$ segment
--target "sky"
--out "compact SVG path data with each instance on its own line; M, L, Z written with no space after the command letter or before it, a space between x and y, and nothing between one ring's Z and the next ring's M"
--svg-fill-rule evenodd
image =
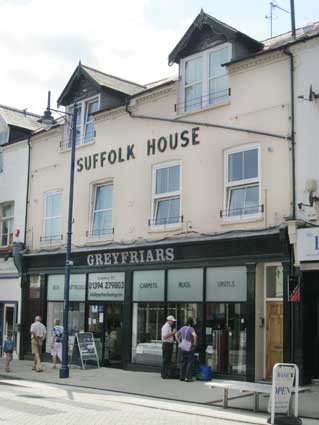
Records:
M39 113L45 108L48 89L52 91L52 108L80 60L84 64L110 74L143 84L148 83L177 74L177 66L168 67L168 56L202 8L211 15L258 40L264 40L270 36L270 21L264 17L269 14L269 0L99 0L16 0L0 0L0 104L7 105ZM319 0L295 0L296 18L297 27L313 21L319 21ZM273 35L289 31L290 27L290 15L277 9L273 23ZM277 0L277 5L289 11L290 0Z

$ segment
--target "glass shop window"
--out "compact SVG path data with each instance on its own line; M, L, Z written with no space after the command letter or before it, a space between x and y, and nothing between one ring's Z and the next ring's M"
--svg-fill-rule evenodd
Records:
M266 266L266 297L269 298L277 298L282 299L283 297L283 267L281 266Z

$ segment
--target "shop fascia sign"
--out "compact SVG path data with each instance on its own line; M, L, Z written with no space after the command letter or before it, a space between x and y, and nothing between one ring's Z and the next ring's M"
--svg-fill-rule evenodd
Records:
M319 228L309 228L305 229L297 229L297 257L298 261L319 261Z
M200 144L199 135L200 127L195 127L188 130L186 129L182 131L155 138L148 139L145 145L145 154L148 156L152 156L181 148L185 148ZM135 145L133 144L129 144L124 147L120 147L106 151L97 152L77 159L77 172L88 171L99 168L102 168L108 165L112 165L119 163L127 162L136 158Z
M167 248L143 249L136 250L124 251L117 251L87 254L87 264L91 267L95 267L113 265L136 264L147 264L154 263L169 262L173 261L175 257L175 253L174 248L171 247Z

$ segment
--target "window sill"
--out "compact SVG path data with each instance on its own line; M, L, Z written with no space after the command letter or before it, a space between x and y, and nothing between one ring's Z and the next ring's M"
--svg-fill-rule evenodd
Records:
M259 222L264 221L264 214L260 214L256 215L248 215L244 217L244 216L239 218L235 216L236 217L223 218L221 221L221 225L230 225L237 224L248 223Z
M148 232L149 233L163 233L172 231L181 230L183 226L183 223L181 222L179 223L168 225L153 225L149 227Z
M76 145L76 150L83 148L87 146L90 146L95 144L96 138L95 136L91 141L86 143L82 143L78 145ZM60 150L62 153L71 151L71 147L65 147L65 149L62 145L60 148Z
M53 248L61 246L64 244L62 239L58 241L48 241L40 242L40 247L41 249L46 248Z
M114 241L114 237L113 234L111 235L105 235L97 237L91 236L86 239L88 245L97 245L105 243L113 242Z
M188 116L192 116L199 113L222 107L227 106L231 104L230 100L227 100L227 101L212 105L207 106L196 110L185 112L177 112L176 115L177 119L179 118L183 118Z

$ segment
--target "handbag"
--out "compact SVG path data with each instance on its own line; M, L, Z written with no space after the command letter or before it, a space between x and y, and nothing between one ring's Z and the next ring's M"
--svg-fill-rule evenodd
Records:
M187 341L186 339L182 339L181 343L179 344L179 348L183 350L184 351L190 351L191 349L192 344L191 341Z

